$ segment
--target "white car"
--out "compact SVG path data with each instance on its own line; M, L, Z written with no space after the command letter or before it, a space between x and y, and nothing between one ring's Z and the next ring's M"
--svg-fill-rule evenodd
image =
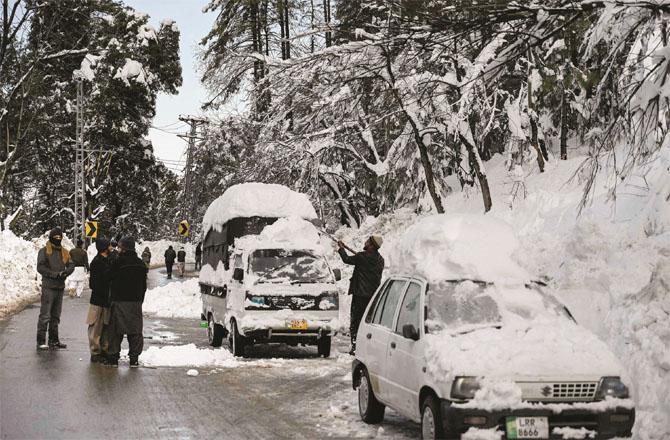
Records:
M386 405L421 425L423 438L456 438L471 429L498 430L501 438L513 439L568 438L578 432L586 438L630 437L636 413L627 388L621 380L622 371L618 362L602 341L575 322L566 308L536 283L509 286L464 279L428 283L423 277L398 275L389 277L379 288L368 306L357 335L356 357L352 366L353 387L358 388L359 415L366 423L381 423Z

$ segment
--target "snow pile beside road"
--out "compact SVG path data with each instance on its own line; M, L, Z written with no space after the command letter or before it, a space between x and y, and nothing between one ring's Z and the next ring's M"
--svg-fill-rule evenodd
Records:
M192 367L206 366L230 368L238 366L239 362L228 350L220 349L199 349L193 344L186 345L164 346L160 347L156 346L152 346L142 353L141 358L143 365L152 366L179 367L187 366Z
M512 254L518 249L518 242L512 229L505 222L489 216L469 214L462 215L437 215L424 218L408 229L400 241L389 249L389 265L393 272L420 274L430 281L438 281L452 279L466 279L506 283L525 284L531 280L531 276L512 259Z
M199 284L197 279L191 279L181 282L176 281L147 291L143 305L143 312L154 314L159 317L180 318L190 318L199 319L202 307Z
M21 305L36 299L39 293L38 275L36 271L37 255L39 248L35 243L21 239L15 235L10 230L6 229L0 233L0 275L2 279L0 286L0 317L5 316L21 307Z
M313 220L318 217L307 195L296 192L282 185L257 183L253 182L235 185L227 189L224 194L211 203L206 212L203 221L202 230L205 235L212 227L219 232L228 220L240 217L251 217L256 216L277 218L295 216L308 220Z

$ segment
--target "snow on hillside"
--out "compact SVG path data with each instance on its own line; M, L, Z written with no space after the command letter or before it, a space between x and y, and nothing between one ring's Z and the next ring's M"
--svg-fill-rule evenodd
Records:
M670 154L654 158L637 176L618 184L615 204L610 203L608 181L601 175L596 183L592 201L578 217L578 207L583 191L583 182L577 170L585 158L578 157L565 161L553 160L547 163L546 173L539 173L535 167L525 170L518 189L512 185L516 178L508 173L503 157L496 156L486 164L492 192L493 208L489 215L507 221L519 237L521 247L513 258L534 277L545 281L568 306L580 324L592 331L612 349L627 370L637 410L635 437L640 440L660 440L670 438L670 332L670 207L666 199L670 191ZM335 235L357 250L371 234L382 234L385 241L380 251L389 265L389 256L398 253L399 237L420 217L408 210L401 210L394 214L366 219L359 229L341 228ZM449 181L455 192L444 200L446 213L483 213L481 195L475 190L460 191L457 181ZM343 269L343 279L340 286L345 293L353 267L343 265L334 251L328 255L332 266ZM346 312L350 297L341 306ZM514 189L522 190L513 197ZM524 186L527 196L523 197Z

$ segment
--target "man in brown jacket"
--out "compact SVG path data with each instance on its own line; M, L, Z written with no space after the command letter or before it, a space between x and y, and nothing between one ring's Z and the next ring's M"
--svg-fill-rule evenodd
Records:
M41 307L37 325L37 349L41 350L66 348L66 344L60 343L58 329L62 307L63 294L65 286L65 280L74 270L74 265L70 258L69 252L61 246L62 236L61 228L54 228L49 235L49 240L44 248L40 249L37 260L37 270L42 277ZM49 333L48 344L46 344L47 328Z

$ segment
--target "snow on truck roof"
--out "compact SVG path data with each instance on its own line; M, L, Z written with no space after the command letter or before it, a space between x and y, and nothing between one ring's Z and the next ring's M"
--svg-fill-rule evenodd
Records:
M203 219L203 233L207 233L211 228L221 231L225 223L234 218L245 217L274 217L278 218L294 216L307 220L316 220L317 215L307 195L292 190L286 186L275 184L268 184L252 182L235 185L227 189L224 194L212 202L208 208Z
M292 217L281 218L271 225L266 226L260 234L256 235L250 235L238 238L235 242L236 248L243 249L248 252L252 252L259 249L284 249L317 251L319 253L323 253L323 247L320 242L320 237L317 228L311 223L299 217L292 216Z
M390 266L395 273L409 272L423 276L430 282L436 282L453 279L467 279L505 283L526 283L532 280L530 275L513 260L513 253L518 249L518 241L511 227L506 223L489 215L441 215L427 216L410 227L388 253Z

